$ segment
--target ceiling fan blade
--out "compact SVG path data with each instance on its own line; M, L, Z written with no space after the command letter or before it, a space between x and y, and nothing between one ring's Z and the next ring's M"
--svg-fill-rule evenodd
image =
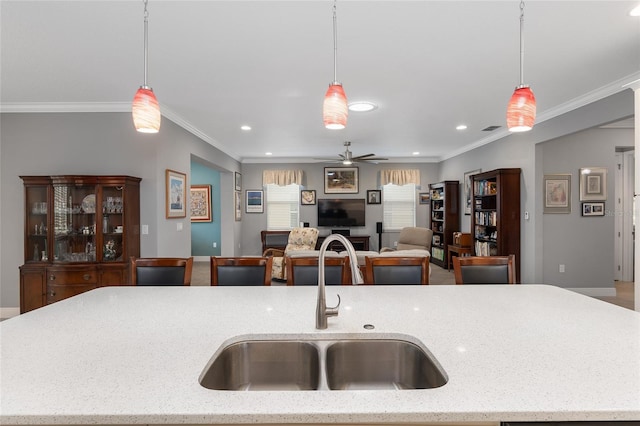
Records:
M375 156L375 154L371 153L369 154L362 155L351 157L354 159L363 159L363 158Z
M388 158L378 157L368 157L364 158L360 157L356 157L355 156L354 161L383 161L388 160Z

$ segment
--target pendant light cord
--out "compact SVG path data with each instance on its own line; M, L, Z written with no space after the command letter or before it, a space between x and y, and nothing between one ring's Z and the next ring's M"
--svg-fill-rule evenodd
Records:
M144 0L144 84L143 88L148 88L147 82L148 64L148 18L149 14L147 8L148 0Z
M334 79L333 83L336 84L338 83L337 78L337 0L334 0L333 13L333 27L334 49Z
M524 87L524 37L523 33L524 25L524 6L525 8L524 0L521 0L520 5L520 63L520 87Z

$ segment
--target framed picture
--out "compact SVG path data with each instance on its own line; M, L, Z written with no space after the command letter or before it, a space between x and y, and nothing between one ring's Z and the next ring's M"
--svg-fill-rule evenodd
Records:
M241 191L242 189L242 176L239 172L235 172L234 175L235 190L237 191Z
M367 204L381 204L381 190L367 190Z
M182 218L186 217L186 175L179 172L167 169L166 172L166 193L165 197L166 205L166 218Z
M358 167L324 167L324 193L359 193L358 184Z
M246 190L245 209L246 213L264 213L264 194L263 190Z
M471 196L472 180L472 176L476 174L481 172L481 169L478 169L470 171L464 173L463 181L463 185L464 209L464 215L471 215Z
M543 213L571 213L571 174L554 174L552 175L544 175L543 192Z
M603 201L607 199L606 188L607 184L606 180L607 176L607 168L599 167L580 168L580 201Z
M605 202L583 202L582 205L582 216L604 216L605 214L604 210Z
M422 192L424 193L419 193L419 204L429 204L430 200L430 194L427 192Z
M301 190L301 205L315 205L316 203L316 191L314 190Z
M241 192L239 191L234 191L234 196L235 216L235 221L241 221L242 216L241 213Z
M191 222L212 222L211 205L211 185L191 185L190 190L190 214Z

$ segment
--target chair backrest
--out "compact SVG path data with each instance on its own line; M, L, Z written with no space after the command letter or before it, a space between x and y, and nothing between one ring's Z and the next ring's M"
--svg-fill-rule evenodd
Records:
M390 285L424 285L429 284L429 256L415 257L395 257L381 256L379 257L366 257L365 284Z
M269 248L273 248L283 250L285 249L288 243L288 239L290 232L289 230L279 231L270 231L265 230L261 231L262 253Z
M131 284L141 286L186 286L190 285L193 265L193 257L185 258L140 258L130 257L130 268Z
M406 227L402 229L398 238L397 250L424 249L430 251L432 242L433 231L430 229L422 227Z
M287 275L287 285L318 285L318 270L319 256L313 257L287 257L286 261ZM351 285L351 278L350 265L346 256L338 257L325 257L324 261L325 281L325 285Z
M515 284L515 255L512 254L507 256L477 256L461 257L455 256L452 258L454 269L454 273L456 284Z
M271 281L272 257L219 257L213 256L210 258L211 270L211 286L267 286L271 285Z
M285 253L290 251L301 250L315 250L319 232L317 228L305 227L292 229L289 235L287 245L285 249Z

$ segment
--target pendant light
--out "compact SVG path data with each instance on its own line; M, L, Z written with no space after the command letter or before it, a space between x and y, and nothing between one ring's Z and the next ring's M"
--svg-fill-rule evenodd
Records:
M522 132L531 130L534 125L536 113L536 102L535 97L529 86L524 84L524 39L523 35L524 19L524 1L520 1L520 83L516 88L509 102L507 110L507 126L509 131L514 132Z
M147 0L144 0L144 84L139 88L134 97L132 107L132 114L135 128L138 132L147 133L158 133L161 121L161 115L158 102L152 88L147 85L148 57L148 21Z
M348 108L346 96L342 84L337 81L337 12L336 0L334 0L333 13L333 27L334 49L334 81L330 84L325 96L323 106L323 118L324 124L327 129L343 129L346 127L348 112Z

